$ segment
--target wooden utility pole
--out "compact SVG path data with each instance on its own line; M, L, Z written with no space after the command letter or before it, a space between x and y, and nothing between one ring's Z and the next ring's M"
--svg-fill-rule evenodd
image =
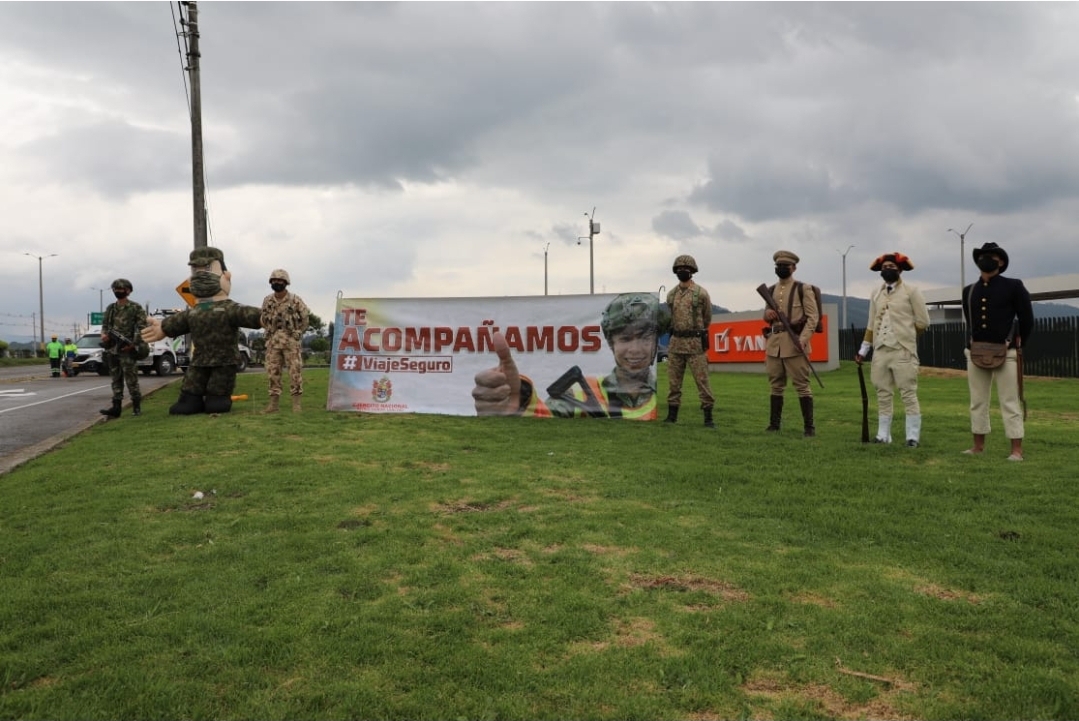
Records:
M203 151L201 105L199 35L197 1L191 0L185 3L188 9L188 17L186 24L188 69L190 82L191 104L193 189L194 235L194 248L202 248L207 246L207 223L205 205L205 179L203 163Z

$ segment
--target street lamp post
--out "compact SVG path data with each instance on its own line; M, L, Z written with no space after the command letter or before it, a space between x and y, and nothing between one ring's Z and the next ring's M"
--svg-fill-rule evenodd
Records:
M970 223L966 229L961 233L953 229L949 228L949 232L955 233L960 239L961 274L960 297L960 301L962 298L962 294L965 287L965 237L974 223Z
M594 217L596 208L594 207L590 216L586 211L584 215L589 218L589 235L587 236L589 241L590 267L590 294L594 294L594 263L593 242L594 236L600 234L600 224L594 221ZM583 236L578 236L578 246L585 237Z
M846 271L846 258L851 249L855 247L852 243L845 251L841 253L842 259L842 328L847 327L848 318L847 309L847 294Z
M23 253L28 256L39 259L39 314L40 320L41 342L42 348L44 345L44 328L43 291L43 278L42 263L44 258L54 257L58 254L51 254L44 256L37 255L29 253Z
M92 288L92 290L97 290L99 293L99 312L103 312L103 295L104 289Z
M547 296L548 294L548 254L550 243L549 241L545 246L544 251L544 295Z

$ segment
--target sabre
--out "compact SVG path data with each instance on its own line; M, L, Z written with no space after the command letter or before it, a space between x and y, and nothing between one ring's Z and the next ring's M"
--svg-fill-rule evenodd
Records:
M769 309L775 312L784 328L802 355L806 360L813 375L822 389L824 388L823 383L812 364L804 347L798 339L798 335L793 330L789 320L783 312L779 309L766 284L762 284L755 289L762 297L765 301Z
M1015 341L1017 368L1017 387L1019 399L1021 403L1023 412L1023 416L1024 422L1027 418L1027 404L1025 398L1023 384L1023 378L1024 372L1023 359L1022 340L1020 336L1016 335Z
M859 383L860 387L862 407L861 440L862 443L869 443L868 404L868 396L862 363L857 363ZM851 323L852 337L854 337L854 325Z

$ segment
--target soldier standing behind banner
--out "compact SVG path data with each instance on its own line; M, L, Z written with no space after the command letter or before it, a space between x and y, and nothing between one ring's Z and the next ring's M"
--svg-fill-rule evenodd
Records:
M789 336L775 311L766 308L763 319L771 325L766 343L766 369L771 387L770 400L770 423L766 431L777 432L780 428L785 389L789 377L798 395L804 424L804 437L815 437L813 398L810 382L809 344L820 316L814 292L804 287L792 278L800 258L792 252L781 249L773 255L775 273L779 280L770 290L777 307L788 316L789 323L799 335L795 339Z
M995 369L980 368L971 361L969 345L965 352L970 396L970 414L973 444L964 454L982 454L986 437L990 430L989 409L992 383L995 379L1005 432L1011 443L1010 461L1023 461L1024 418L1019 389L1018 348L1025 347L1035 324L1030 294L1021 280L1002 276L1009 264L1008 254L995 243L989 242L973 251L973 258L981 273L980 279L964 289L962 301L963 312L972 341L1007 344L1005 362Z
M679 255L671 266L680 283L667 294L667 302L671 312L671 336L668 349L669 373L668 413L664 423L676 423L680 409L682 384L687 363L696 383L704 418L704 427L714 428L713 414L714 400L708 377L708 362L705 353L705 345L712 314L712 303L708 292L692 280L692 275L698 272L698 266L691 255Z
M898 389L904 406L906 422L906 446L919 447L922 421L917 393L919 368L917 340L927 329L930 321L924 298L919 289L904 282L900 277L904 270L913 270L913 265L908 257L898 252L879 256L869 268L873 271L879 271L884 282L871 298L869 309L869 322L860 348L854 359L860 365L872 348L871 380L877 391L878 405L878 430L874 443L892 443L891 426L893 411L893 387Z
M300 412L303 389L301 343L302 336L309 324L309 309L299 296L288 292L287 288L290 284L289 273L283 269L275 269L270 275L269 280L273 293L265 297L261 307L260 322L266 333L266 369L269 385L269 403L262 413L274 413L278 411L282 387L282 365L288 365L293 412Z
M122 399L125 382L132 401L133 416L141 416L141 393L139 385L135 353L136 347L112 335L114 332L135 343L139 341L140 331L147 323L146 313L142 306L129 300L133 287L129 280L120 278L113 281L111 288L117 300L106 308L102 327L101 342L108 360L112 391L112 404L110 408L100 410L101 414L114 418L121 416Z

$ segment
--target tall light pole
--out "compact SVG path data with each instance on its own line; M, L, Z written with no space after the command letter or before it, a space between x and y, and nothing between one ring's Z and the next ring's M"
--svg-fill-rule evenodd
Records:
M43 283L42 262L44 258L54 257L59 254L50 254L45 256L41 256L29 253L23 253L28 256L39 259L39 308L40 320L41 342L41 346L44 347L44 323L43 296Z
M949 232L955 233L960 239L961 274L960 296L960 300L962 300L962 294L965 287L965 237L974 223L970 223L966 229L961 233L953 229L949 228Z
M104 289L92 288L92 290L97 290L99 293L99 312L103 312L103 295Z
M545 246L544 251L544 295L547 296L548 294L548 254L550 243L549 241Z
M842 259L842 321L841 328L846 328L848 320L847 309L847 295L846 272L846 258L851 249L855 247L852 243L846 250L841 253Z
M590 267L590 294L594 294L594 261L593 242L594 236L600 233L600 224L594 221L594 217L596 208L594 207L590 216L586 211L584 215L589 218L589 235L587 236L589 241ZM580 245L585 236L578 236L578 245Z

